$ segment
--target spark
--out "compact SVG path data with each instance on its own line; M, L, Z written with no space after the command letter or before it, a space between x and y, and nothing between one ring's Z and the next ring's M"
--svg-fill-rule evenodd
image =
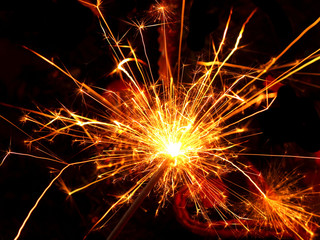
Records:
M103 149L89 159L68 164L59 159L55 160L65 165L43 191L27 215L18 231L15 240L19 238L31 215L52 185L61 178L67 168L90 162L97 163L97 179L87 184L74 189L66 188L69 195L73 195L107 179L120 180L126 177L133 183L108 209L93 226L91 230L105 226L120 207L133 202L130 212L126 215L130 217L134 211L154 187L158 195L158 210L182 188L186 189L196 211L208 224L209 229L217 227L203 203L204 199L210 202L213 209L221 218L224 226L238 226L250 233L252 227L248 222L248 214L243 214L243 209L236 211L228 199L225 189L215 186L212 182L225 181L231 173L239 173L253 188L246 191L256 197L252 200L229 188L229 193L241 202L246 203L255 214L250 215L250 220L256 220L256 226L267 225L276 230L291 231L296 236L301 238L296 225L312 236L314 231L308 225L316 215L308 212L300 205L296 206L292 204L293 189L288 188L274 193L265 189L255 176L259 175L238 158L242 153L244 140L255 134L244 126L245 120L268 109L276 98L276 93L267 91L271 87L320 59L319 49L293 65L266 86L262 86L263 75L274 68L277 61L301 38L320 21L320 17L307 28L278 55L259 68L252 68L230 63L231 58L239 48L240 41L255 11L251 13L243 24L234 45L225 58L219 60L227 35L232 14L231 10L221 41L211 62L197 61L199 70L195 73L191 84L183 83L184 70L187 64L180 70L185 2L183 0L180 27L177 75L173 70L168 52L167 34L171 11L170 7L158 3L154 8L155 19L161 23L147 25L146 21L131 24L138 29L143 46L146 62L140 59L131 44L123 45L116 39L100 9L101 1L94 4L84 1L80 1L96 10L103 32L114 54L116 65L111 74L118 74L127 88L122 92L108 91L109 95L76 79L66 70L44 56L30 49L26 48L70 78L84 95L94 100L101 107L100 111L92 110L95 114L94 119L73 111L63 106L57 110L30 111L25 120L37 124L39 137L28 139L30 144L35 142L52 141L59 135L73 136L74 141L84 145L83 151L87 149ZM166 64L166 72L158 80L154 79L143 36L143 32L147 27L161 27L164 50L162 54ZM0 167L13 151L9 151L2 160ZM246 74L239 74L236 70L248 70ZM301 191L299 196L303 196L305 192ZM218 78L223 82L221 87Z
M174 158L178 156L179 155L180 155L181 142L176 143L172 143L172 142L168 144L167 147L167 152Z
M278 235L282 235L289 231L293 233L296 238L301 239L311 238L315 235L314 230L318 227L317 223L310 221L313 217L319 217L318 215L309 210L311 206L305 205L305 200L315 195L312 187L302 189L298 187L298 183L304 178L296 169L289 173L283 170L280 170L280 167L272 167L265 175L267 180L261 185L265 186L266 197L255 202L255 206L260 210L255 213L263 217L257 226L265 226L275 230Z

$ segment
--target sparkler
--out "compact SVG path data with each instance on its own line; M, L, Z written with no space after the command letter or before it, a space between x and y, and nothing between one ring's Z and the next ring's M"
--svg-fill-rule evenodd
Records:
M103 149L89 159L71 163L67 163L52 156L48 160L65 164L39 197L22 224L15 238L19 238L31 215L50 187L64 175L65 169L90 162L96 164L97 177L94 181L74 189L65 189L70 196L109 178L116 182L127 178L132 184L99 219L91 230L107 225L114 213L127 203L133 203L109 238L114 238L153 188L159 193L158 211L167 201L181 191L183 198L177 205L190 201L194 212L203 219L203 225L217 234L224 234L222 229L229 227L232 234L247 235L259 228L262 235L269 232L280 238L286 234L296 238L313 237L316 214L307 210L298 199L313 193L312 189L298 190L294 188L286 181L278 183L265 183L260 174L252 165L240 159L245 141L252 135L259 134L246 127L246 120L268 109L276 98L276 93L268 91L271 87L320 59L319 49L291 65L286 66L286 70L265 86L263 76L269 71L280 68L276 63L301 37L320 22L320 17L307 28L277 56L260 68L250 68L230 63L231 56L240 48L240 44L245 28L256 11L251 13L243 24L233 47L226 56L221 57L232 15L231 11L220 43L217 49L213 44L214 55L211 62L199 61L192 83L186 83L183 78L185 66L180 63L185 1L182 2L177 74L174 73L169 52L166 33L171 24L168 20L169 7L158 3L154 8L161 23L133 23L140 35L144 51L144 61L138 57L131 43L117 40L100 10L101 1L94 4L80 0L84 4L91 7L99 16L101 27L114 55L116 66L112 73L120 76L125 88L122 93L114 91L97 89L77 80L65 69L39 53L26 48L73 80L82 96L93 100L100 108L99 112L93 107L94 116L84 115L70 110L64 106L59 109L38 111L27 110L28 114L22 120L34 122L39 128L39 137L27 139L27 144L53 139L58 135L72 136L75 142L83 144L85 150L91 148ZM159 79L155 79L148 56L143 33L145 29L152 26L160 27L162 32L163 56L165 68ZM234 174L239 174L248 187L243 186L236 180L227 180ZM245 194L237 192L232 186L237 186L244 189ZM219 221L211 217L212 212L220 217ZM245 207L236 210L235 203ZM246 70L246 74L238 74L239 70ZM8 152L2 162L14 152ZM186 213L183 217L191 221Z

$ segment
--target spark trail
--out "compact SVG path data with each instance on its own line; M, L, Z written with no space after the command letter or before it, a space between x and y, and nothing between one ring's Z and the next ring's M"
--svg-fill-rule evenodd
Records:
M97 167L97 179L87 184L67 191L70 196L93 186L97 183L111 179L129 179L133 184L120 196L115 201L93 226L91 230L105 226L120 207L137 199L143 200L139 195L147 196L152 187L144 195L142 190L151 180L158 195L158 210L184 186L197 214L202 217L211 229L217 227L203 203L204 195L211 204L211 208L219 215L224 226L229 226L230 221L248 234L254 229L261 228L266 225L278 233L278 237L288 231L298 238L302 239L301 229L309 236L313 235L314 218L318 217L301 206L292 205L296 196L302 196L310 191L289 192L294 188L278 191L267 191L261 181L255 176L259 174L240 159L246 139L255 134L251 129L246 128L246 120L268 109L275 99L277 95L267 89L320 59L319 49L290 67L267 85L262 84L264 74L279 67L274 64L305 34L319 23L320 17L305 30L277 56L260 68L251 68L230 63L230 59L237 51L246 27L255 12L251 13L243 24L234 45L224 58L221 53L227 37L232 11L226 23L225 30L218 48L214 50L214 55L211 62L199 61L192 83L185 83L181 67L182 42L185 1L182 2L183 10L181 15L177 75L172 69L168 49L166 33L172 24L169 20L168 15L172 11L169 6L158 4L154 7L160 23L136 24L144 49L144 56L139 59L130 42L124 44L117 40L100 9L101 1L94 4L84 1L79 1L95 10L98 15L103 32L114 55L116 66L112 74L118 74L126 88L123 92L105 91L91 87L75 78L65 69L41 54L27 48L71 79L84 97L93 99L100 109L92 108L94 118L70 110L64 106L59 109L28 112L24 119L38 125L39 136L31 138L26 143L42 142L46 140L54 140L57 135L65 135L73 137L75 142L82 143L85 149L102 149L89 159L71 163L66 163L59 159L51 158L64 165L39 197L27 215L14 240L19 238L30 217L50 187L61 178L67 168L93 161ZM161 75L159 79L154 79L143 34L145 29L152 26L161 27L164 50L163 54L166 64L166 73ZM222 189L214 185L210 179L217 179L224 181L232 173L239 173L252 188L244 190L253 195L253 199L231 190L228 193L244 204L255 214L244 213L245 208L237 211ZM249 72L239 74L240 70ZM234 235L239 230L233 229ZM9 151L4 160L10 155Z

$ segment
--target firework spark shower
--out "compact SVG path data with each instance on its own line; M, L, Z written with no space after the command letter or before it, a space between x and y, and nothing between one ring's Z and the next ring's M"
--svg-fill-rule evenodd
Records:
M316 154L295 152L287 148L269 152L252 143L264 133L265 125L257 127L255 123L260 116L267 118L271 108L276 105L281 92L291 81L303 83L294 77L320 60L320 47L316 46L301 58L280 65L281 59L312 31L319 28L320 17L315 19L288 42L282 50L258 65L243 65L237 57L238 52L241 57L246 51L248 42L242 42L260 8L252 8L239 23L233 20L237 15L236 8L229 8L219 31L219 41L204 39L205 48L200 54L191 53L186 47L188 28L186 16L194 10L188 1L171 1L152 3L140 17L120 20L127 30L114 30L109 18L103 12L105 6L103 2L78 1L96 16L101 40L109 54L108 71L99 77L105 84L94 85L83 76L54 57L23 44L26 52L52 67L52 76L73 89L68 104L57 100L58 107L36 105L33 109L2 103L5 108L18 108L25 113L20 119L32 132L1 115L2 119L19 129L24 135L24 144L33 151L26 153L15 151L13 146L5 153L0 168L5 169L14 156L28 158L28 162L39 162L49 168L50 180L39 184L44 188L33 197L33 203L22 212L13 239L22 239L29 234L28 227L35 215L43 210L40 204L54 194L72 206L85 205L91 212L83 214L81 208L77 209L80 219L85 217L86 228L82 237L89 237L95 232L106 232L110 239L116 238L136 211L143 209L147 215L164 216L169 205L174 205L176 218L186 228L196 234L214 237L268 237L300 239L314 239L318 228L319 212L314 199L319 196L318 185L307 181L308 176L296 159L301 159L316 167L318 159ZM55 149L57 142L67 146L67 157L61 157ZM150 43L148 31L158 34L155 43ZM152 53L152 45L156 45L160 53L156 60ZM85 195L84 202L77 201L79 195ZM144 207L143 200L148 202L152 210ZM308 73L312 78L319 73ZM316 84L310 83L305 84L317 88ZM89 205L98 206L95 211Z

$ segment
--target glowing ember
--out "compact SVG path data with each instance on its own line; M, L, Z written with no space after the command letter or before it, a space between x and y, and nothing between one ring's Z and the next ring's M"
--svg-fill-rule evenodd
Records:
M182 155L181 150L181 142L177 142L179 143L170 143L166 145L167 150L166 148L166 150L171 156L172 157L174 158L180 155L181 153Z

